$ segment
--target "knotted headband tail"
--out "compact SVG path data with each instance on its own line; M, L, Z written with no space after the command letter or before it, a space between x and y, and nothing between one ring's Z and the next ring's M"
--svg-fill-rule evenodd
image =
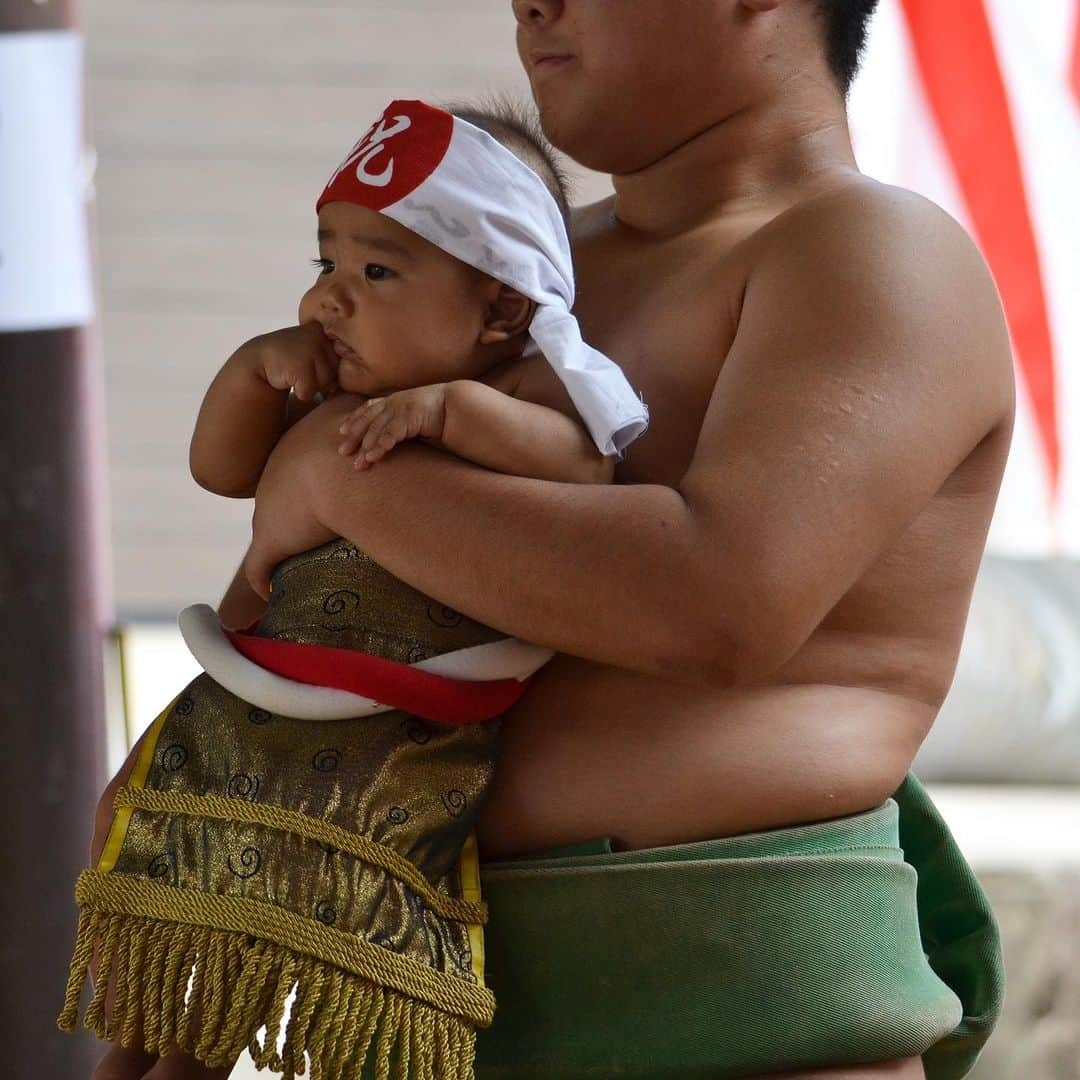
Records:
M382 213L464 262L517 289L539 305L529 333L565 387L601 454L616 455L648 428L648 410L613 360L584 343L573 311L574 281L569 239L559 206L537 174L487 133L452 114L419 101L398 100L391 103L335 171L315 206L342 200Z

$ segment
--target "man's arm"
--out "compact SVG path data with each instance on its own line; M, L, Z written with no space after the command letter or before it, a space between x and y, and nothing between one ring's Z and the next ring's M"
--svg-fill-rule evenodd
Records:
M725 685L761 678L787 661L864 571L909 525L954 470L992 429L1012 418L1012 370L1000 305L985 266L966 236L939 211L912 195L881 190L839 193L793 213L763 253L749 279L738 330L715 388L692 464L676 490L655 485L573 486L485 472L432 449L410 445L361 478L335 454L336 427L305 420L284 438L291 450L271 457L256 504L255 537L249 568L258 583L276 561L324 535L344 534L396 575L439 600L510 633L571 654L673 680Z

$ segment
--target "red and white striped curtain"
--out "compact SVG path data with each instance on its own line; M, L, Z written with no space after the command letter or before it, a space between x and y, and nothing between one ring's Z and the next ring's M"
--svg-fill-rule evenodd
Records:
M1017 370L1018 412L1013 448L990 538L990 551L1021 555L1080 555L1080 0L883 0L872 29L863 69L851 96L852 130L861 167L874 177L922 192L960 220L979 244L996 278L1011 329Z

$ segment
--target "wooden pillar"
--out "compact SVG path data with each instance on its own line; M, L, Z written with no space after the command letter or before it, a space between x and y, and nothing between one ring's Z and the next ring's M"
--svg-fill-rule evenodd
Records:
M0 0L0 561L0 1026L5 1074L49 1078L87 1078L102 1050L88 1034L62 1035L56 1028L75 925L73 877L85 865L96 799L105 778L101 650L105 605L98 540L104 518L100 472L102 434L96 430L100 375L92 361L85 172L79 165L83 147L81 49L69 0ZM57 117L68 117L66 141Z

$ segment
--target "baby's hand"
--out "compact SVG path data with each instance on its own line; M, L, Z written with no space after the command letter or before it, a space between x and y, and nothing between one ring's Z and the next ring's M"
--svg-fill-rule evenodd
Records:
M330 340L316 321L285 328L252 339L245 348L250 349L255 372L270 386L277 390L291 390L300 401L311 401L318 392L327 397L337 389L337 374L339 359Z
M399 442L415 438L437 441L443 436L446 408L446 384L433 384L392 393L384 397L370 399L350 414L338 430L346 437L339 446L339 453L346 455L356 454L354 468L363 470L383 457Z

